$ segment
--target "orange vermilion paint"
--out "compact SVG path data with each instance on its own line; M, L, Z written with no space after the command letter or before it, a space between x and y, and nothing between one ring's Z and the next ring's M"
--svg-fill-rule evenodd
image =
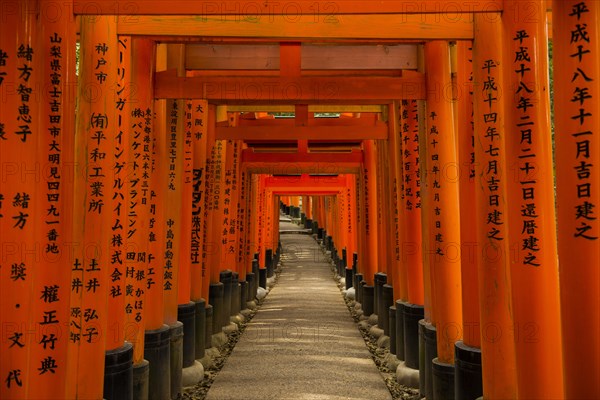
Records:
M506 197L508 186L501 178L505 176L506 165L506 132L504 103L500 101L487 103L488 96L495 97L505 85L501 69L505 65L502 50L504 39L502 33L500 16L496 14L494 18L475 16L475 39L473 45L473 63L474 121L476 172L475 194L476 198L477 240L479 247L477 254L480 308L483 385L483 393L486 398L495 399L516 398L516 374L510 273L507 220L507 209L508 205ZM488 130L497 135L493 144L498 150L494 155L488 151L492 142ZM489 216L499 215L505 217L496 224L486 224ZM499 180L498 185L489 184ZM497 118L491 118L495 114Z
M600 193L599 181L600 151L600 119L598 115L600 91L600 37L598 27L600 19L600 4L595 1L560 0L552 2L554 32L553 36L555 144L559 272L562 330L564 389L564 398L600 399L600 315L598 308L600 301L600 236L598 220ZM584 52L580 58L578 54L580 49Z
M544 0L538 0L526 2L506 0L502 19L505 37L508 45L504 47L504 67L506 128L511 134L506 136L508 197L509 248L516 250L511 256L511 276L512 307L514 318L518 398L559 398L563 396L562 350L558 344L561 343L558 279L558 267L552 153L552 138L550 116L546 13L546 4Z
M202 294L203 280L208 279L205 262L203 264L203 249L205 245L205 200L207 196L206 187L206 180L207 122L208 104L205 100L194 100L191 104L191 122L193 154L192 197L191 230L191 289L190 296L192 301L198 301L203 298L206 299L207 294Z
M427 126L428 157L430 180L430 201L428 211L431 215L429 241L431 247L429 251L436 318L435 324L437 332L437 355L440 362L454 364L454 343L462 338L461 284L460 273L460 224L458 180L456 174L457 151L456 146L456 133L453 121L451 98L444 98L443 88L450 86L450 64L448 43L444 41L432 41L425 44L425 53L428 71L427 77L429 92L427 103Z
M401 226L401 260L406 269L407 283L407 299L411 304L424 305L424 273L422 252L421 207L421 177L420 170L422 161L419 157L419 124L417 108L417 102L413 100L402 101L401 114L400 118L402 130L402 157L400 161L403 166L403 175L400 180L405 182L402 186L403 194L401 202L402 213Z
M68 359L67 398L101 398L103 394L103 379L105 355L105 343L111 343L108 334L113 338L122 335L122 326L107 326L108 314L106 300L109 289L109 261L112 220L108 216L111 212L111 190L113 186L114 150L113 140L115 136L116 122L115 91L117 80L118 48L115 19L111 17L82 17L80 31L81 46L78 91L78 105L75 136L75 157L77 165L86 166L76 173L74 188L74 238L82 238L81 246L75 249L75 258L71 266L72 273L71 294L71 311L69 323L69 349ZM92 87L97 90L95 98L90 91Z
M480 348L479 300L476 244L477 242L476 221L471 214L476 207L475 198L475 158L473 125L472 74L472 60L471 42L459 41L456 45L456 69L455 118L457 127L460 197L461 274L462 284L463 342L468 346Z

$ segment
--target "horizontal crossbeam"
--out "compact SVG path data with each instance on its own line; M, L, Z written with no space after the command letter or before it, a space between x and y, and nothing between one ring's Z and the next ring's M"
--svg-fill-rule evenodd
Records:
M252 16L219 15L197 16L137 16L120 18L118 25L118 35L140 35L164 37L174 36L183 37L220 37L229 38L236 37L271 38L277 40L300 40L318 38L322 40L350 39L354 40L367 39L422 40L444 39L449 40L473 39L472 15L467 13L441 13L439 14L407 14L403 15L383 14L363 14L335 15L335 22L329 22L319 16L316 21L314 15L298 15L290 19L290 15L275 15L258 19ZM376 2L364 2L370 4Z
M232 77L177 77L175 71L163 71L155 74L155 98L167 98L204 99L211 101L236 101L246 103L279 103L283 102L291 104L313 102L344 101L353 101L360 104L362 100L381 101L403 99L425 99L425 84L424 75L415 72L401 77Z
M478 1L462 0L450 2L446 0L382 0L376 1L354 0L346 0L334 2L329 0L285 0L271 1L237 0L204 1L192 0L129 0L125 1L107 0L77 0L74 4L74 14L111 15L195 15L199 16L216 15L238 15L242 14L251 15L257 18L278 15L286 15L290 18L300 15L321 15L325 21L334 22L337 15L360 13L364 14L373 13L452 13L493 12L502 10L502 0L482 0Z

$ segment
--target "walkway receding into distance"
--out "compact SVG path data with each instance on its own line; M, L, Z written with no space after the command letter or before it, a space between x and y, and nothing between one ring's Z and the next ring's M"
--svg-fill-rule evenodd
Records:
M246 329L208 393L207 400L259 399L304 399L368 399L372 400L392 399L382 377L374 363L333 279L330 268L320 248L311 236L298 234L281 235L282 250L282 270L279 279ZM280 229L291 229L293 224L283 222Z

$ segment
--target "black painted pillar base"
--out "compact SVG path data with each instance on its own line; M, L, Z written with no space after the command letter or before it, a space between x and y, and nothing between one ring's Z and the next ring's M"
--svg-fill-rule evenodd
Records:
M362 288L364 284L362 283L363 281L363 276L361 273L357 273L354 277L355 281L356 301L362 305Z
M388 315L389 327L390 347L389 352L394 355L398 354L397 353L396 330L397 325L396 322L396 305L389 307L389 313Z
M405 365L410 368L416 369L420 369L419 352L419 325L424 316L424 307L421 305L417 305L409 303L403 303L403 314L404 348L404 355Z
M138 364L133 364L133 400L147 400L149 397L149 362L144 359Z
M259 262L257 256L258 255L255 255L255 259L252 260L252 272L254 275L253 287L251 300L254 300L256 297L260 281L260 273Z
M223 312L221 315L221 327L229 326L231 312L232 298L232 282L233 276L231 270L225 270L220 272L220 282L224 284L223 297Z
M390 337L390 329L389 308L394 305L394 300L393 286L385 283L382 287L381 304L380 306L381 312L380 316L383 321L382 327L385 335Z
M433 399L433 359L437 357L437 345L436 328L431 324L426 321L423 325L424 351L424 363L420 368L420 379L425 391L422 395L424 394L426 398Z
M363 313L366 317L371 316L374 312L374 286L366 284L362 286L361 302Z
M383 292L382 288L387 281L387 275L382 272L377 272L374 276L374 313L375 313L382 318L378 318L377 326L381 329L383 329L383 322L387 314L387 310L384 310L382 298Z
M259 269L259 286L265 289L267 288L267 270L265 269Z
M206 303L204 299L201 299L195 302L195 324L196 322L195 331L195 359L199 360L203 358L205 354L205 344L206 322Z
M224 304L223 300L224 294L224 287L223 283L219 282L217 283L211 283L209 287L209 302L212 306L212 330L211 335L216 334L221 332L223 327L222 322L225 319L223 318L224 312Z
M265 266L267 273L267 278L271 278L272 277L274 273L273 258L273 250L271 249L267 249L265 253Z
M210 349L212 346L213 322L214 318L213 313L214 315L214 310L212 304L205 304L205 349ZM210 292L209 297L210 299Z
M395 321L395 331L396 336L395 339L396 353L395 353L398 360L403 361L405 360L405 344L404 319L404 302L400 300L396 300L395 305L396 314ZM418 340L417 345L415 352L417 353L417 369L418 367Z
M245 301L248 302L253 301L255 297L254 291L256 278L257 278L253 272L250 272L246 274L247 289ZM243 308L247 308L246 306Z
M131 343L125 341L125 344L117 349L106 351L105 356L104 384L103 395L105 399L126 400L133 400L133 347Z
M421 398L426 396L425 373L425 331L426 321L423 319L419 321L419 384L419 390Z
M442 399L455 400L455 389L454 385L455 373L455 369L454 365L440 362L437 357L432 360L433 393L433 399Z
M248 287L248 282L246 281L240 281L239 284L239 289L240 293L239 298L239 306L238 306L240 311L243 310L247 309ZM247 280L247 276L246 274L246 278Z
M193 365L196 358L196 303L192 302L185 304L179 304L177 307L177 320L183 324L183 369Z
M455 399L475 400L483 395L482 384L482 374L481 353L480 349L467 346L461 340L455 343Z
M178 305L178 311L177 318L183 325L183 368L193 365L195 360L195 333L196 329L195 322L195 317L196 305L193 301L188 303Z
M171 400L176 400L182 392L182 380L183 358L183 342L184 326L180 321L176 321L173 325L170 326L170 353L171 395Z
M163 325L160 329L154 330L149 330L145 331L144 353L144 357L149 363L149 392L148 396L149 400L162 400L170 398L170 331L168 325Z
M241 312L240 303L240 297L241 291L239 281L239 274L236 272L232 272L231 295L231 303L230 316L236 316Z
M346 268L348 269L345 269L345 285L346 289L351 289L349 288L353 287L353 280L354 278L353 271L354 270Z

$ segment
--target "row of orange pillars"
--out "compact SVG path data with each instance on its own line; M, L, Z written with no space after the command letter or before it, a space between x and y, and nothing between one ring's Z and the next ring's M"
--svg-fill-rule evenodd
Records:
M1 21L0 82L1 235L0 294L1 325L0 396L4 399L90 399L171 398L180 393L184 371L197 366L239 310L252 304L258 283L264 285L281 251L277 243L278 196L286 196L284 189L268 189L267 179L282 179L245 170L240 158L243 141L215 140L214 123L236 116L222 114L204 100L153 100L151 74L169 58L147 38L117 37L111 17L94 17L95 26L81 19L78 85L75 71L75 23L67 17L43 19L23 6L20 17ZM471 46L437 41L425 43L427 100L392 102L387 117L394 129L388 140L363 141L364 159L357 173L337 176L336 193L311 193L312 215L335 258L348 271L364 315L377 314L384 325L387 305L401 309L403 344L394 349L407 368L421 369L422 394L430 398L469 398L483 394L484 399L600 399L600 257L597 219L599 143L598 1L553 1L553 33L555 163L552 159L546 34L544 18L504 19L501 24L489 15L474 15L475 39ZM302 176L296 179L322 180L334 177Z

